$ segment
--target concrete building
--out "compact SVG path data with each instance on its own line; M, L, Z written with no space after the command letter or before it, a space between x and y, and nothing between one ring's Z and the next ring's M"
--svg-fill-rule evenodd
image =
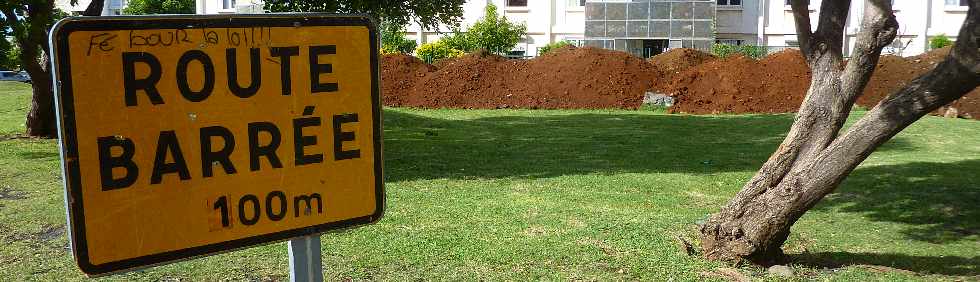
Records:
M716 34L714 24L716 17L715 0L684 0L638 1L595 0L586 2L585 37L584 45L625 51L645 57L656 55L669 48L689 48L708 49L715 41Z
M468 27L483 16L485 6L489 3L496 4L500 14L515 22L525 23L528 29L526 38L513 49L512 56L537 56L539 48L546 44L566 40L578 44L626 51L643 56L651 56L669 48L684 47L707 49L713 43L745 44L766 46L774 50L799 47L792 12L787 0L471 0L466 2L461 27ZM928 50L928 40L942 33L954 40L967 13L967 0L893 0L895 13L900 25L898 39L883 52L906 56L919 54ZM201 14L239 13L252 13L261 12L260 0L197 0L197 12ZM852 1L845 32L846 55L853 48L865 7L865 1ZM409 37L420 43L431 42L450 32L452 28L445 26L425 30L411 24L407 29ZM809 8L814 29L817 22L820 1L811 1Z
M55 0L55 7L71 15L76 16L81 15L90 4L91 0L78 0L77 5L71 5L71 0ZM128 0L106 0L105 4L103 7L102 15L119 15L123 14L122 10L126 7Z
M527 24L527 37L513 50L512 54L522 56L536 56L538 49L549 43L566 40L578 43L585 39L584 35L585 27L585 0L470 0L464 6L463 22L459 25L463 28L470 26L484 15L485 6L492 3L498 7L498 12L512 21ZM423 30L416 23L407 27L408 37L416 40L419 44L433 41L450 32L453 28L446 26Z
M967 5L965 0L893 0L893 9L900 26L896 40L882 52L906 56L921 54L928 50L929 39L943 33L954 40L962 24L966 17ZM775 46L798 46L798 41L791 9L786 0L768 0L763 8L765 12L761 18L763 31L760 45ZM853 48L859 31L865 5L865 1L852 1L845 29L845 55L848 55ZM816 20L819 9L819 1L813 1L810 6L811 18ZM817 21L812 19L813 28L816 28Z
M464 28L482 16L482 10L486 3L495 3L510 20L527 23L529 38L515 49L529 56L536 56L536 50L545 44L567 39L578 44L628 51L638 55L647 56L661 52L664 48L687 47L707 49L711 42L767 46L774 50L799 47L792 12L787 0L542 0L516 1L512 0L476 0L465 3ZM943 33L954 40L966 15L966 0L893 0L895 13L900 25L898 39L883 52L907 56L919 54L928 50L928 39ZM853 48L863 14L865 1L852 1L846 29L846 55ZM434 40L450 29L445 27L434 30L421 30L416 26L409 26L409 34L421 43ZM810 8L812 23L816 26L820 1L812 1Z
M223 14L246 13L263 13L259 0L196 0L196 14ZM77 5L71 5L71 0L55 0L55 7L72 15L81 15L86 8L92 0L78 0ZM101 15L107 16L124 14L123 10L127 5L130 0L105 0L106 4Z
M223 14L246 13L262 13L263 11L261 0L196 0L196 14Z

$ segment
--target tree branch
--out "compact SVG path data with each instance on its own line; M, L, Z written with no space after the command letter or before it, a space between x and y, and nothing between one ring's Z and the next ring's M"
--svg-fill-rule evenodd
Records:
M895 39L899 25L892 10L892 4L890 0L869 0L862 21L861 31L857 36L855 47L842 75L842 100L851 105L863 91L873 73L881 54L881 50Z
M828 146L812 163L824 166L820 169L810 169L807 177L814 179L813 183L831 183L838 184L859 164L864 160L879 146L923 116L963 96L980 85L980 22L980 0L971 0L968 14L950 54L934 69L912 81L898 92L885 98L864 117L857 122L844 134ZM804 193L825 195L830 192L817 189L807 189ZM814 201L806 206L812 207L821 197L816 197ZM837 185L830 185L831 189Z
M0 13L2 13L7 26L9 26L13 32L14 37L21 45L26 39L26 35L22 25L20 25L16 14L13 7L4 5L0 10Z
M36 44L41 46L41 55L47 56L49 51L48 36L48 29L50 26L53 19L54 1L39 1L40 3L27 6L27 18L30 19L26 36L28 40L26 43L29 45ZM25 51L23 48L29 48L26 46L22 46L22 53Z
M817 52L821 53L828 52L838 53L842 52L843 44L842 36L844 31L851 0L823 0L820 9L820 15L817 28L815 35L817 42L811 41L812 42L818 44L810 47L818 48Z
M797 32L797 36L800 49L804 54L808 61L811 53L810 42L812 35L808 4L808 0L790 0Z
M89 4L86 9L82 14L82 15L87 16L99 16L101 15L104 8L104 4L105 0L92 0Z

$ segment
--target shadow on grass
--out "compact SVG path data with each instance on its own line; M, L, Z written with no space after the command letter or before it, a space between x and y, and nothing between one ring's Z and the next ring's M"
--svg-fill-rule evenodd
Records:
M532 117L515 115L462 120L449 120L390 110L385 112L385 175L387 182L427 179L529 178L598 173L685 173L754 172L778 146L792 122L792 115L708 116L622 114L557 114ZM816 209L833 209L837 212L861 213L873 220L902 223L910 227L902 232L909 239L938 243L949 242L975 235L980 228L980 182L977 178L980 159L951 163L908 163L897 165L866 167L856 170L837 191L822 202ZM800 260L824 265L873 264L912 270L937 271L947 274L976 274L977 258L949 257L922 257L894 254L819 253L806 255ZM878 151L899 151L916 149L907 139L899 137L883 145Z
M58 158L60 157L58 152L31 151L21 151L17 153L18 157L23 160L32 160L52 158Z
M880 254L872 253L820 252L795 255L790 255L791 260L796 264L811 267L836 268L865 265L876 266L883 266L915 272L919 274L936 274L970 276L980 275L977 268L980 263L980 257L969 258L957 256L920 256L892 253L884 253Z
M980 167L980 159L948 163L915 162L897 165L875 166L858 169L849 176L837 191L823 200L817 209L831 209L841 212L861 213L871 220L903 223L912 226L902 232L908 239L938 243L951 242L980 234L980 177L977 172Z
M706 173L755 171L779 144L792 121L792 115L755 115L709 116L622 114L555 114L530 117L514 115L464 120L448 120L389 110L385 112L385 176L387 181L430 179L529 178L598 173ZM903 223L911 226L902 232L908 239L938 243L956 241L976 234L980 228L980 182L977 177L980 159L950 163L931 163L919 162L861 168L852 173L837 191L826 198L817 208L864 214L872 220ZM915 149L908 140L898 137L879 147L881 151Z
M546 177L595 173L654 172L705 173L755 171L779 145L792 123L793 115L737 115L709 116L621 114L557 114L532 117L520 116L499 116L469 120L450 120L427 117L388 109L384 117L385 175L387 181L446 178L451 179L527 177ZM906 150L914 148L904 138L896 138L883 145L880 150Z
M448 178L453 179L525 177L533 178L596 173L652 172L709 173L756 170L778 145L792 122L792 115L706 116L621 114L610 115L596 114L545 115L533 117L517 116L502 116L465 120L448 120L389 110L385 112L385 176L387 181Z

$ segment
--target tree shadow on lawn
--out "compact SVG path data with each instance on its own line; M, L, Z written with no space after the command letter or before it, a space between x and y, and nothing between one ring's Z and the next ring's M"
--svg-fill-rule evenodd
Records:
M792 115L755 115L709 116L621 114L547 114L535 117L503 116L464 120L451 120L427 117L396 111L385 111L385 176L387 181L526 177L530 178L597 173L685 173L754 172L778 146L793 121ZM959 240L980 231L980 189L977 178L980 159L950 163L932 163L920 162L860 168L851 174L837 191L826 198L816 208L867 214L873 220L904 223L912 227L902 232L910 239L939 243ZM976 275L977 258L915 256L900 254L840 253L812 253L794 256L799 263L830 267L859 264L886 265L919 272L937 272L953 275ZM912 150L916 148L906 139L899 136L880 147L877 151Z
M858 253L836 252L821 252L819 253L809 253L794 255L790 255L791 260L796 264L810 267L835 268L850 266L885 266L897 269L915 272L919 274L934 274L968 276L979 275L977 267L980 263L980 257L969 258L957 256L920 256L892 253ZM887 269L871 268L872 270L887 271L896 271Z
M456 179L528 177L532 178L597 173L655 172L708 173L756 170L778 145L793 121L791 115L713 116L614 114L547 114L535 117L517 116L488 117L469 120L447 120L388 110L384 116L384 155L386 181L396 181L445 178Z
M814 209L835 212L859 213L871 220L900 223L905 225L902 235L908 239L940 244L972 238L976 240L980 226L980 172L980 159L947 163L917 162L894 165L874 166L856 169L835 192L829 195ZM980 275L980 257L942 256L920 256L895 253L870 253L820 252L789 255L790 260L797 264L815 267L836 268L855 265L879 265L926 274L963 275Z
M427 117L388 109L384 114L384 154L386 182L425 179L461 179L527 177L532 178L595 173L691 173L754 172L779 145L793 121L793 115L724 115L720 116L617 114L572 114L550 113L532 117L514 115L462 120L452 120ZM904 150L913 147L902 138L895 138L878 150Z
M894 165L872 166L856 170L845 180L835 193L829 195L815 208L843 212L861 213L872 220L901 223L911 226L901 232L909 239L939 244L961 240L980 234L980 159L948 163L916 162Z
M33 160L53 158L59 158L59 152L35 151L21 151L16 153L19 158L23 160Z

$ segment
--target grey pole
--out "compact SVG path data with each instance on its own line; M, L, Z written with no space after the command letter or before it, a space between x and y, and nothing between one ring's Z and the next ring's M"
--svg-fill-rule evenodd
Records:
M321 255L320 234L291 239L288 243L290 274L290 281L295 282L323 282Z

